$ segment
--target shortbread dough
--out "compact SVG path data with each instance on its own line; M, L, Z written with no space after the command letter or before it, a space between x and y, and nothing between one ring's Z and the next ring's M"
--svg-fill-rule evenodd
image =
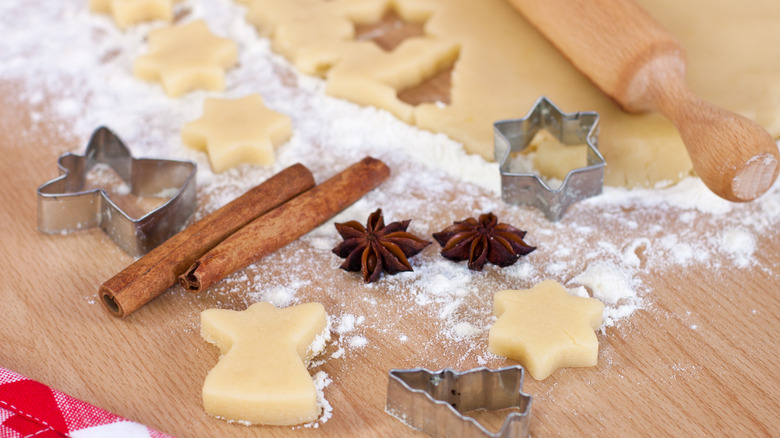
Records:
M323 306L318 303L308 303L280 309L265 301L251 305L245 312L221 309L207 309L201 313L201 335L207 341L216 345L222 354L217 364L209 373L205 380L202 393L204 408L208 414L228 420L246 422L253 424L293 425L311 422L317 419L320 413L320 408L317 403L317 390L307 369L310 359L320 352L311 349L314 340L327 328L327 316ZM324 342L318 343L317 347L324 348Z
M177 97L192 90L199 89L221 91L225 89L225 71L237 63L238 50L235 41L213 35L204 20L197 20L183 25L152 30L148 37L149 52L135 59L132 71L136 77L149 81L160 81L168 96Z
M546 129L542 129L536 133L527 147L521 153L533 154L533 166L543 177L560 180L564 180L568 173L573 170L579 168L587 167L587 144L566 145L562 143Z
M289 139L292 133L292 123L288 116L268 109L259 94L252 94L243 98L232 100L227 99L207 98L204 102L204 112L202 117L186 124L182 128L182 140L184 144L195 149L207 152L213 172L218 173L243 163L266 165L272 165L275 161L274 151L277 146Z
M498 319L489 332L489 351L518 361L525 367L534 379L543 380L559 368L593 366L597 364L598 344L594 331L601 326L604 306L598 299L573 296L567 293L563 286L553 280L546 280L527 290L503 290L494 295L494 313Z
M403 120L429 130L444 133L464 144L466 150L493 160L493 121L522 117L541 94L548 97L565 112L598 111L601 115L599 146L607 162L605 181L609 185L649 186L676 181L692 172L692 164L674 127L660 114L630 115L623 112L571 66L571 65L504 0L253 0L246 17L271 39L273 48L290 59L303 72L326 77L328 94L386 109ZM688 81L695 93L713 103L752 118L769 130L775 138L780 137L780 39L780 2L715 0L639 0L658 20L680 39L689 57ZM354 41L354 23L375 23L387 12L392 10L408 22L425 22L425 36L407 39L391 52L383 51L368 41ZM397 92L424 81L454 61L449 105L426 102L415 107L398 100Z
M89 0L90 10L94 12L110 14L119 28L123 29L135 24L146 21L157 20L161 20L169 23L173 21L173 4L178 0Z

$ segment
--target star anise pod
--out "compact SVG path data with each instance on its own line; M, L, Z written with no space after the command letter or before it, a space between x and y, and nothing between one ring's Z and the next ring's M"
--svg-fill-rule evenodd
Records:
M335 224L337 230L344 240L332 250L338 256L346 259L340 268L349 271L361 271L364 281L368 283L376 281L383 270L391 275L403 271L413 271L407 258L416 254L431 243L406 232L410 220L395 222L385 225L381 209L378 209L368 217L366 228L356 221Z
M467 260L469 269L481 271L487 261L502 267L512 265L522 256L534 251L536 247L527 245L523 240L527 233L505 223L499 223L497 218L493 213L481 214L478 220L471 218L461 221L456 221L452 226L432 235L442 247L441 253L445 258L456 261Z

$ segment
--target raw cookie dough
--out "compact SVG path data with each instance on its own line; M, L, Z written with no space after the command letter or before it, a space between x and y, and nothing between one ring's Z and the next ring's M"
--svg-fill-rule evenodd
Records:
M692 166L676 129L659 114L627 115L582 76L504 0L346 0L254 0L246 17L271 39L273 48L287 57L303 72L325 76L328 94L387 109L401 119L425 129L442 132L463 143L467 151L493 160L493 121L521 117L542 94L567 111L598 111L601 117L600 149L606 160L605 181L608 185L654 186L662 182L673 182L692 173ZM780 137L780 59L775 52L780 43L780 2L712 0L639 0L659 21L681 40L689 59L688 82L699 97L753 119L768 129L775 138ZM409 38L390 53L370 46L370 41L354 41L354 23L364 24L377 21L389 10L408 21L425 22L425 37ZM449 104L426 103L413 107L396 98L397 91L431 78L441 67L452 63L455 57Z
M149 81L160 81L166 93L173 98L195 89L220 91L225 89L225 70L235 65L237 61L237 44L231 40L212 35L204 20L197 20L186 24L173 27L152 30L148 37L149 53L136 58L133 67L133 72L136 77Z
M275 147L289 139L292 133L291 119L287 116L268 109L259 94L253 94L243 98L234 100L207 98L204 102L204 113L202 117L184 125L182 129L182 141L188 146L208 153L213 172L221 172L242 163L269 165L275 162L274 151Z
M597 364L598 344L594 331L601 326L604 306L599 300L569 295L563 286L553 280L546 280L527 290L502 290L494 295L494 314L499 318L489 332L489 351L518 361L525 367L534 379L543 380L559 368L593 366Z
M157 20L161 20L170 23L173 19L173 3L177 0L90 0L90 10L94 12L111 14L116 24L121 30L131 25L146 21Z
M266 302L252 304L246 311L235 311L222 309L207 309L201 313L201 335L207 341L216 345L222 354L218 362L205 379L202 394L205 411L209 414L228 420L271 425L295 425L315 421L321 412L317 402L317 390L307 370L308 361L320 351L312 351L312 343L323 349L324 343L313 342L327 329L327 314L320 303L308 303L280 309Z
M585 144L573 145L565 145L561 142L547 130L541 129L533 138L527 147L521 153L533 153L533 166L542 177L563 180L570 171L579 168L587 167L587 150L588 146Z

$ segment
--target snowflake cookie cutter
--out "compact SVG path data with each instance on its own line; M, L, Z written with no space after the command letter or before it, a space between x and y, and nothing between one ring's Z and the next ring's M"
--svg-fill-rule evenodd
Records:
M463 372L446 369L436 372L420 368L405 370L394 369L389 372L386 412L413 428L435 437L494 438L527 437L529 433L529 422L532 397L522 392L524 370L520 365L493 370L482 367ZM499 433L492 433L474 419L463 413L478 410L499 410L509 408L518 409L508 415Z
M126 252L134 257L139 257L163 242L178 231L196 209L196 164L192 162L162 159L133 158L126 146L112 131L105 127L100 127L92 135L84 155L65 153L58 158L58 165L60 176L45 183L37 189L38 201L38 230L47 234L63 234L98 227L102 229ZM115 204L103 188L85 189L87 173L98 163L109 165L129 187L130 193L137 196L159 196L175 189L175 194L162 204L137 219L133 218Z
M524 118L499 121L494 124L494 158L500 165L502 198L505 202L516 205L531 205L541 210L550 221L559 221L570 205L583 199L601 194L603 187L605 161L598 149L599 115L595 112L564 113L545 97L540 97ZM558 189L553 189L537 174L511 171L512 157L527 147L537 132L544 128L565 145L587 144L587 166L570 171Z

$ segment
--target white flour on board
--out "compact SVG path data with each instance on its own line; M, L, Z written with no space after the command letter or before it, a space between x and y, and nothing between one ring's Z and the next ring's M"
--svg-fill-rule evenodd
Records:
M480 364L491 358L483 341L494 320L489 299L496 290L483 291L484 280L506 288L526 288L549 277L565 284L573 294L592 296L606 303L603 329L617 326L653 300L641 276L667 269L704 266L710 269L778 269L756 264L757 236L777 228L780 221L780 191L776 185L768 194L748 205L731 204L713 195L697 178L688 178L669 189L629 189L607 187L602 195L575 205L560 223L550 223L534 210L504 205L500 198L498 165L465 153L461 145L441 135L408 126L384 111L363 107L324 95L324 81L298 74L244 19L245 8L231 0L186 0L176 5L185 20L204 18L214 33L235 40L239 46L239 65L227 73L227 90L223 93L195 91L175 100L166 96L159 85L136 80L130 72L133 59L145 51L145 36L161 23L142 24L120 32L107 16L89 13L85 0L59 0L41 8L29 8L22 2L3 2L0 6L0 26L4 31L0 44L0 79L18 83L18 103L33 110L29 115L34 131L42 124L59 128L61 137L72 140L68 150L80 153L93 130L103 124L118 133L135 155L197 160L200 193L208 193L207 202L199 207L197 217L212 211L283 168L300 161L310 168L319 182L347 163L369 154L385 161L395 171L387 182L330 221L302 238L311 252L326 257L339 240L332 223L364 219L380 205L386 213L386 222L411 218L410 231L425 237L460 218L441 213L453 202L446 197L457 191L457 205L468 206L472 216L494 210L500 219L530 231L526 240L539 249L504 270L491 266L478 273L439 257L436 243L412 260L414 272L381 278L382 288L398 296L402 315L423 310L436 315L441 324L441 342L467 343ZM269 108L291 116L295 132L289 142L277 150L277 163L270 167L240 166L217 175L211 172L205 155L182 146L179 127L200 116L204 97L236 98L259 92ZM304 301L302 290L318 286L295 278L302 268L293 259L276 259L286 267L285 274L273 283L241 271L224 281L228 288L248 289L247 302L265 300L282 307ZM345 310L333 316L336 349L328 357L340 358L371 344L362 330L368 327L389 331L402 343L410 340L402 327L377 327L370 314ZM323 371L314 375L320 392L331 381ZM702 225L718 231L708 236L696 230ZM332 410L323 397L321 401L326 417ZM377 303L360 303L368 310ZM65 145L50 145L64 151ZM450 223L440 223L443 214Z
M163 23L142 24L120 32L108 16L90 13L83 1L69 0L33 10L20 3L8 2L0 6L0 24L6 30L0 48L7 62L0 64L0 77L25 83L17 98L33 109L32 121L58 120L64 137L75 137L73 151L77 153L96 126L107 125L119 134L131 148L134 155L193 159L199 163L199 186L212 194L208 204L198 211L201 215L216 209L275 172L306 157L317 156L319 160L305 163L317 176L330 175L340 162L369 154L386 160L393 167L420 169L413 178L395 178L385 184L384 210L420 212L419 204L395 195L421 191L433 197L442 189L442 174L464 182L463 202L473 204L482 212L500 205L497 165L463 152L461 146L443 135L426 132L403 124L384 111L359 106L326 96L322 80L300 75L244 20L245 8L231 1L185 1L176 6L188 19L204 18L215 33L233 39L239 44L239 66L229 71L225 93L195 91L175 100L167 97L156 84L136 80L131 74L132 59L145 51L145 34ZM673 234L650 240L645 232L629 242L612 240L609 236L590 236L590 226L574 220L563 225L540 222L543 228L530 231L540 237L552 237L564 229L595 243L587 258L601 261L584 269L564 251L556 251L547 266L534 266L522 262L505 270L507 277L542 278L550 275L585 286L608 306L604 326L610 326L642 305L644 291L635 278L637 271L659 265L705 263L716 254L726 255L737 268L750 267L758 233L775 225L780 211L780 197L776 188L755 203L764 214L753 215L715 196L696 178L690 178L663 190L606 188L603 195L584 202L593 205L668 209L679 213L678 220L684 222L705 217L726 222L720 234L705 240L693 240ZM206 156L182 146L179 131L182 124L199 116L203 99L208 96L237 97L258 91L270 108L292 116L295 129L292 139L277 151L277 163L270 168L244 166L219 174L211 174ZM478 286L471 273L459 266L440 260L416 267L409 290L418 305L436 305L453 338L467 338L486 328L456 318L459 300ZM317 246L333 247L332 222L368 216L375 206L360 202L305 238ZM293 303L300 284L293 283L266 288L254 284L250 297L252 301L263 299L282 307ZM435 232L426 216L413 215L426 233ZM619 224L627 229L637 226L628 219ZM57 34L58 38L40 39L41 34ZM642 251L646 262L640 264L636 251Z

